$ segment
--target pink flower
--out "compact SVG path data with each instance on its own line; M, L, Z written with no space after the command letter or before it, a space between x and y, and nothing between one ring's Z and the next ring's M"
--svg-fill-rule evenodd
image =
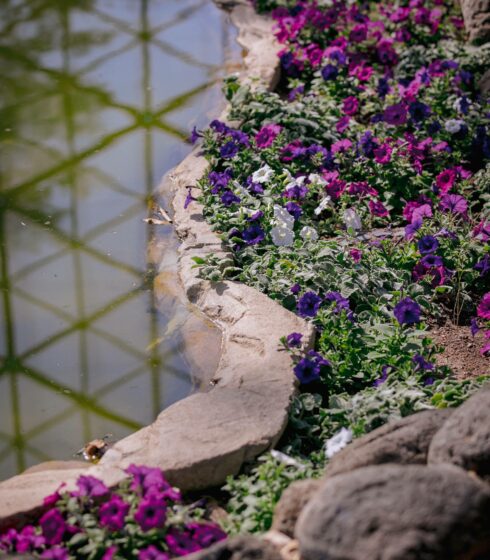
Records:
M379 201L375 201L371 200L368 203L369 209L372 215L374 216L381 217L385 217L389 216L389 213L385 206Z
M134 517L144 532L154 528L161 528L164 526L166 519L166 503L162 496L155 494L151 494L142 500L141 501Z
M334 143L331 148L333 154L340 153L338 152L343 153L350 149L352 147L352 143L350 140L346 139L342 139Z
M360 65L356 65L349 73L350 75L358 78L362 82L366 82L370 79L374 72L372 67L368 66Z
M40 525L46 542L49 546L56 545L61 543L65 532L67 530L67 526L63 517L59 510L53 509L43 515L40 520Z
M351 116L355 114L358 110L359 106L359 102L357 98L353 96L349 96L343 100L343 110L345 114Z
M117 546L113 545L113 546L108 547L102 557L101 560L112 560L113 556L114 557L118 550Z
M349 253L351 257L355 263L359 263L361 261L362 255L362 251L356 248L352 248Z
M280 125L275 124L271 124L262 127L259 131L255 137L255 142L257 146L262 149L271 146L273 142L280 132L281 132L282 128Z
M488 320L490 320L490 292L487 292L483 297L479 304L477 309L477 313L478 317Z
M490 238L490 222L486 222L483 220L474 228L472 232L473 236L477 239L485 242L489 240Z
M129 511L130 505L125 502L118 496L113 496L110 500L102 505L99 512L100 524L112 531L116 531L121 530L124 526L125 517Z
M345 116L341 118L340 118L336 125L336 128L337 132L341 133L341 134L347 130L349 126L350 118L349 116Z
M440 173L436 178L436 184L441 194L447 194L454 184L456 180L457 174L454 169L446 169Z
M375 161L380 164L386 164L391 161L392 149L387 143L381 145L373 150L374 156Z

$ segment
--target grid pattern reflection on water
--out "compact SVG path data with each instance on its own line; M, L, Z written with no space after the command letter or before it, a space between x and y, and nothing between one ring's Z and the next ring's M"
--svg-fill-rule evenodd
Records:
M150 265L146 259L146 247L154 231L142 221L156 181L190 150L186 141L190 122L202 125L209 119L204 110L217 105L223 65L230 59L234 37L222 13L208 0L6 0L0 7L0 59L4 76L0 91L0 254L3 315L0 333L0 479L20 471L31 464L54 458L66 458L85 441L112 431L118 438L150 421L165 406L188 393L189 381L177 336L154 345L172 317L157 312ZM171 237L170 231L160 227L164 236Z

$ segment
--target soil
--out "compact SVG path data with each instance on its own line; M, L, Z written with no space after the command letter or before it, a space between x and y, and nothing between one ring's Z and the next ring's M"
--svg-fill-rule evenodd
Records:
M480 350L484 343L484 337L480 331L475 337L473 337L468 326L459 326L447 323L442 326L434 326L430 331L430 335L436 344L443 348L443 352L437 355L436 359L436 363L441 366L449 366L460 380L476 377L486 374L490 374L490 358L481 355Z

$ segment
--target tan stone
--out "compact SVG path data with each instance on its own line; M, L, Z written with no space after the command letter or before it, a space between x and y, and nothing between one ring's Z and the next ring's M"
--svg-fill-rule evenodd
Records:
M475 44L482 44L488 42L490 39L490 0L460 0L460 2L464 18L465 26L469 36L469 41Z

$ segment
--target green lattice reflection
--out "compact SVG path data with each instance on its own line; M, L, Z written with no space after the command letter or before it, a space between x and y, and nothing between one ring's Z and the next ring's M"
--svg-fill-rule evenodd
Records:
M0 60L3 74L0 89L0 257L3 313L0 340L0 478L8 476L41 459L68 458L85 441L112 431L118 438L150 421L163 407L189 393L190 383L178 335L155 345L170 317L183 311L171 305L165 314L157 310L152 288L152 267L146 260L146 245L155 232L143 222L155 183L189 151L185 140L191 122L202 126L209 118L202 109L216 106L221 72L233 41L222 15L209 0L5 0L0 7ZM171 231L160 227L158 233L171 241Z

